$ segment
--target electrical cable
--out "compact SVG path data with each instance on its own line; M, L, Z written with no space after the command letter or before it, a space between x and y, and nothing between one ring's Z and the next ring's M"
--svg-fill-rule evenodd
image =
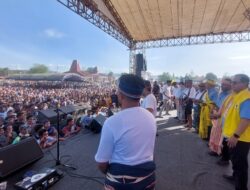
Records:
M66 168L60 168L60 170L64 171L67 175L73 178L80 178L93 181L102 185L103 185L105 184L97 179L104 179L102 180L106 179L103 177L93 176L89 176L76 173L68 171L68 169ZM64 155L60 157L60 160L64 159L68 157L70 157L66 160L64 160L64 162L65 164L69 162L71 159L72 161L72 156L70 155ZM51 151L51 150L46 151L51 155L54 160L56 160L56 159L52 152ZM47 160L49 161L45 161L43 164L50 161L54 161L52 160Z

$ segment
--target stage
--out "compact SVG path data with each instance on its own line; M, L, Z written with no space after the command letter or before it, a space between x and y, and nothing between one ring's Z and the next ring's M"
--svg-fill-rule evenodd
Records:
M207 142L200 139L197 134L187 131L170 115L158 120L158 131L159 135L156 139L155 154L155 159L157 167L157 181L156 190L233 190L234 186L223 179L222 175L226 173L230 174L231 170L231 165L226 167L218 166L216 163L219 157L212 157L207 154L208 151ZM58 167L64 172L64 177L57 183L50 188L53 190L67 190L72 189L76 190L80 189L87 190L101 190L104 177L98 170L95 163L94 158L98 145L100 137L100 134L97 135L89 132L88 130L83 130L77 135L65 141L60 143L61 159L62 163L69 164L78 168L75 170L67 169L63 167ZM44 167L55 167L56 150L56 146L44 151L44 157L30 166L24 168L5 179L8 182L7 189L14 189L13 185L22 178L25 172L31 170L38 171Z

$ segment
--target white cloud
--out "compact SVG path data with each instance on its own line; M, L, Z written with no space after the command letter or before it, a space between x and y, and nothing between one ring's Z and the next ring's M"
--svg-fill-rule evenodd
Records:
M49 28L47 29L45 29L44 32L45 35L50 38L57 38L57 39L61 38L65 36L65 34L61 32L56 30L57 29Z
M250 56L232 56L234 57L229 57L230 60L241 60L250 59Z

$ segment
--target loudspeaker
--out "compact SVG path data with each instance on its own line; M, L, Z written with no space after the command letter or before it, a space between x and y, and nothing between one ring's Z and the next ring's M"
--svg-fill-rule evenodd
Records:
M43 152L38 144L34 138L31 137L26 139L22 140L18 143L17 144L9 145L0 149L0 177L2 178L12 173L17 170L22 168L27 165L34 162L43 157Z
M103 125L106 119L106 117L100 114L98 115L94 118L90 124L90 125L89 127L92 132L96 133L100 133Z
M141 71L146 71L146 62L144 57L143 54L139 53L140 54L136 54L135 57L135 67L136 65L135 70L135 74L140 77L141 77Z
M64 106L60 107L60 109L63 113L67 114L71 114L76 111L76 110L75 106L71 105L67 105L69 106Z

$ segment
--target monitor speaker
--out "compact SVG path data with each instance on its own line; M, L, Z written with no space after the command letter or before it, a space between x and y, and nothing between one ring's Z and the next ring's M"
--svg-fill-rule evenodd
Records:
M94 118L90 124L90 125L89 127L92 132L96 133L100 133L102 129L102 127L106 119L106 117L100 114L98 115Z
M29 164L43 157L43 152L38 144L34 138L31 137L26 139L22 140L18 143L17 144L9 145L0 149L0 178L7 176L15 171L20 169Z

